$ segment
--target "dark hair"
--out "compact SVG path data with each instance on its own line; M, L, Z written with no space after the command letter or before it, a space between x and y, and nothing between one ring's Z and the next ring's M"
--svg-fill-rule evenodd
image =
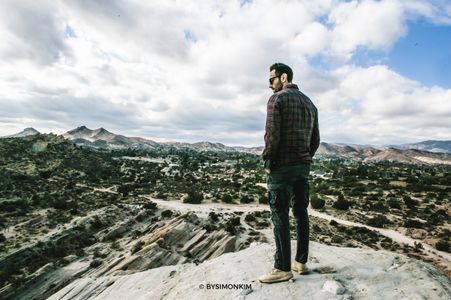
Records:
M280 76L284 73L286 73L288 82L291 82L293 77L293 72L291 68L287 65L282 63L275 63L270 67L270 71L275 70L275 75L279 77Z

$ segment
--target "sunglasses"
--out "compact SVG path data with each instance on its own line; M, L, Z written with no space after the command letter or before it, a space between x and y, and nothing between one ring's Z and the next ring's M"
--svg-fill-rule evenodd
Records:
M272 84L273 84L274 79L279 77L280 76L276 76L269 78L269 83Z

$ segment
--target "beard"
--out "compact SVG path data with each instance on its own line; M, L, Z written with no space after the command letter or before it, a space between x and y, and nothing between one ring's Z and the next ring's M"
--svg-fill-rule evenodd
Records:
M281 90L282 90L283 86L283 84L279 81L275 87L273 91L275 93L276 93Z

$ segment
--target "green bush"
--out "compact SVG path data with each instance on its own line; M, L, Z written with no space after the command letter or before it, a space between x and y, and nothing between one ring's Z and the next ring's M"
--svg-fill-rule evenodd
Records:
M219 219L218 214L216 214L216 213L212 211L213 212L210 212L208 216L209 218L210 219L215 222L217 222Z
M234 227L231 223L227 222L229 223L226 223L225 228L226 231L233 235L236 235L236 230L235 225Z
M233 201L233 199L231 195L229 194L225 194L224 196L223 194L222 201L225 203L232 203Z
M403 199L403 200L407 207L411 209L416 207L420 204L419 203L418 201L413 199L408 196L404 196Z
M144 204L143 207L144 208L150 210L152 210L156 208L157 206L157 204L156 203L149 200L149 201Z
M268 204L268 196L266 195L261 195L258 200L259 204Z
M346 210L351 206L352 202L346 200L340 197L338 197L338 200L333 203L332 207L341 210Z
M245 220L246 222L250 222L255 221L255 217L251 214L248 214L245 216Z
M389 224L391 222L383 215L378 215L372 218L367 220L367 225L380 228L383 228L385 224Z
M417 220L407 219L404 223L403 227L414 228L423 228L424 226L425 225L421 222Z
M234 226L236 226L240 225L241 221L240 223L240 217L233 217L235 218L231 218L229 221L230 224Z
M171 210L164 210L161 214L162 217L164 218L171 217L173 213Z
M245 204L250 203L254 200L249 197L250 196L245 195L240 198L240 203Z
M192 190L188 192L188 196L185 198L183 200L184 203L198 204L201 203L204 197L202 192L197 192Z
M324 207L325 205L325 200L318 197L317 194L313 194L310 200L310 202L313 208L316 209L320 209Z
M95 268L101 265L102 263L102 261L97 259L96 259L92 261L91 260L90 266L91 268Z
M387 202L388 206L391 208L401 209L401 206L399 200L395 199L388 199Z
M138 241L136 244L135 243L131 249L131 254L133 254L137 252L143 248L141 247L145 244L144 243L143 241Z
M440 251L450 252L450 246L448 241L444 240L440 240L436 243L435 248Z

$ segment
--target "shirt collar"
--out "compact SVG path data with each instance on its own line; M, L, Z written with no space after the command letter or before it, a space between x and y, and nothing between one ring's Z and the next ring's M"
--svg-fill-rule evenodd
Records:
M288 83L287 85L282 88L285 89L298 89L298 86L297 85L292 83Z

